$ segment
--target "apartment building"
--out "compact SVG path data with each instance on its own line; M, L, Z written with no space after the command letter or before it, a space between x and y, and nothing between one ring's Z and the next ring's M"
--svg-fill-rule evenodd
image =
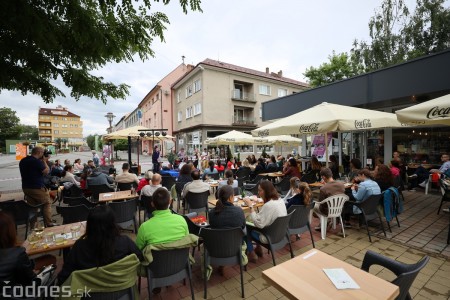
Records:
M207 59L199 63L199 64L176 82L172 87L173 101L173 133L176 138L176 145L178 149L184 146L189 152L195 148L202 147L206 138L213 137L232 130L248 132L267 123L262 121L262 103L272 99L303 91L309 86L305 83L284 77L281 70L276 73L270 72L268 68L263 72L218 61Z
M140 125L150 129L167 129L166 132L170 135L172 135L172 123L173 123L171 87L177 80L188 72L193 69L194 66L182 63L163 78L154 86L138 105L138 109L141 111ZM152 140L142 141L142 151L149 153L153 147Z
M55 108L43 108L39 107L38 117L39 123L38 129L39 131L39 141L55 142L59 138L63 141L64 146L79 146L83 145L83 124L79 116L67 110L68 109L60 105Z

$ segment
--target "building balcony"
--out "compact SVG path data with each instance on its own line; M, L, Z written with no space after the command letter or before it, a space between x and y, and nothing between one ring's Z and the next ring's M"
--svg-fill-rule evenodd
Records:
M239 101L243 101L247 102L256 103L255 96L253 93L249 93L238 89L234 89L231 91L232 99L232 100Z
M232 125L241 125L252 126L256 126L255 124L255 120L254 118L240 117L233 116Z

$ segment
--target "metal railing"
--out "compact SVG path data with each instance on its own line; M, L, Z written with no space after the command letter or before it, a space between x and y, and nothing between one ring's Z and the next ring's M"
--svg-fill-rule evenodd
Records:
M233 89L231 93L233 101L234 100L247 101L252 102L256 102L255 97L253 93L249 93L238 89Z
M253 118L243 117L239 117L233 116L232 121L233 125L254 125L255 123L255 119Z

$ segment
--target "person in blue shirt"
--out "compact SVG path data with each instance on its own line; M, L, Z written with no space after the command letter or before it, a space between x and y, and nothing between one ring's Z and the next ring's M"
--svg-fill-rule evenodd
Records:
M352 194L356 202L362 202L368 198L372 195L377 195L381 194L381 190L377 182L373 181L370 171L366 169L363 169L358 172L356 179L361 182L358 185L354 184L351 189L352 189ZM362 212L355 206L353 206L353 214L358 214Z

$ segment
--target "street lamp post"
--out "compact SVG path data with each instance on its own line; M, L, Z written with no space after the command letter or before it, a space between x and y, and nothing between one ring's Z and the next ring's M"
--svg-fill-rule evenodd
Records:
M108 112L105 116L107 119L109 123L108 133L111 133L112 131L112 124L113 120L116 116L111 112Z

